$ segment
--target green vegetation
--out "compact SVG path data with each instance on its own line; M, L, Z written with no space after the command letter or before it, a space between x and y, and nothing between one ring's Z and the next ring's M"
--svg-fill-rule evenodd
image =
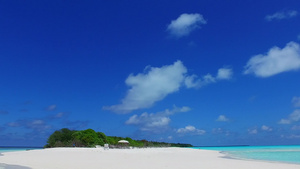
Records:
M110 136L106 136L104 133L100 132L96 132L92 129L82 130L78 131L74 130L70 130L66 128L64 128L54 132L53 134L49 136L47 143L48 143L45 147L45 148L56 147L94 147L97 145L101 145L102 146L107 143L107 144L114 145L118 145L118 141L122 140L126 140L129 142L129 146L136 147L192 147L192 145L190 144L173 143L157 142L150 141L144 140L134 140L128 137L124 138L122 137Z

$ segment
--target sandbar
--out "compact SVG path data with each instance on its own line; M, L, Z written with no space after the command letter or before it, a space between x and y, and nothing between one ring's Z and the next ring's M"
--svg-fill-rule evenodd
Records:
M228 158L223 154L217 151L204 150L185 148L150 148L128 149L113 149L105 150L102 148L51 148L47 149L2 153L0 157L0 169L197 169L201 168L206 169L299 169L300 165L283 163L248 160L232 159Z

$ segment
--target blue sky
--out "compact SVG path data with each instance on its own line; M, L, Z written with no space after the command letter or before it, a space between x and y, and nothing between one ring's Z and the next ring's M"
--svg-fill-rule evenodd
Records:
M0 6L0 145L15 145L44 146L48 137L53 131L63 128L79 130L91 128L111 136L119 136L158 141L190 143L194 145L231 145L236 144L259 145L297 144L300 140L300 11L298 0L279 0L269 1L247 0L242 1L206 0L171 1L167 0L135 1L130 2L121 0L105 1L50 0L40 1L2 0Z

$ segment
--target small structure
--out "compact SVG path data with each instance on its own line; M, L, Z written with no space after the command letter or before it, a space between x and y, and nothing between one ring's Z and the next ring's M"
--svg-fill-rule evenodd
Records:
M118 141L118 143L122 148L127 147L129 146L129 142L126 140L122 140Z
M104 144L104 150L109 150L109 144Z
M128 144L130 143L126 140L121 140L117 142L120 144Z

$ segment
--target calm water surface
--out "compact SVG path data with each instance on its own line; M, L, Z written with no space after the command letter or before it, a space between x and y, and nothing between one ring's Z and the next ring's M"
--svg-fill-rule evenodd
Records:
M251 159L259 160L272 161L280 162L293 163L300 164L300 146L296 145L298 146L246 146L226 147L193 147L197 149L213 150L220 151L234 158Z
M33 147L35 148L29 147L0 147L0 153L7 152L22 151L32 150L37 149L41 149L43 148L39 148Z

